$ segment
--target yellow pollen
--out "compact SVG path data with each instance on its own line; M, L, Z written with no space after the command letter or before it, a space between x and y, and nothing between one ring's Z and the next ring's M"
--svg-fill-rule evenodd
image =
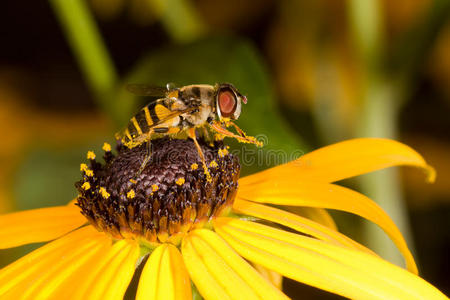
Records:
M94 160L96 157L95 153L92 151L88 151L87 154L87 159L92 160Z
M182 177L181 177L177 179L175 183L180 186L184 184L185 183L185 179Z
M84 171L84 173L87 169L88 171L88 167L85 163L81 163L80 166L80 171Z
M108 143L104 142L102 149L106 152L110 152L111 150L111 145Z
M155 192L159 190L159 189L158 185L154 184L152 186L152 192Z
M136 184L136 180L132 179L129 180L129 181L134 184Z
M221 140L225 139L224 138L224 135L216 133L214 136L214 138L216 141Z
M135 193L133 189L131 189L127 194L127 198L132 199L135 197Z
M86 191L90 189L91 187L89 182L84 182L82 186L81 186L85 191L86 189Z
M219 148L218 153L220 157L224 157L225 156L229 153L227 149L220 149Z
M107 199L111 196L110 195L106 190L104 187L100 187L99 191L101 195L104 199Z
M88 177L93 177L94 174L92 170L87 169L86 168L85 173Z
M214 160L212 162L211 160L210 167L215 168L219 167L218 166L217 162Z
M209 171L207 166L204 163L203 165L204 173L208 182L212 182L212 178Z
M198 164L197 163L193 163L191 166L191 170L197 170L198 168Z

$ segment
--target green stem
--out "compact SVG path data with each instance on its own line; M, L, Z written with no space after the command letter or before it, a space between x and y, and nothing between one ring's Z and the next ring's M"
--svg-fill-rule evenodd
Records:
M387 65L392 66L391 69L380 70L378 66L387 64L381 62L381 58L375 49L381 53L381 32L377 16L381 16L379 4L376 0L366 1L352 0L350 7L350 15L354 31L354 37L356 41L365 41L364 45L360 44L358 49L362 57L362 63L366 69L366 84L363 96L363 105L359 135L380 137L397 138L398 134L397 126L398 114L409 94L419 71L434 42L450 16L450 2L446 0L435 0L421 19L411 27L408 34L398 42L393 55ZM410 227L397 170L388 169L365 176L361 181L363 190L374 199L388 212L403 234L411 249L413 245ZM367 232L373 241L373 248L383 256L395 262L400 261L400 256L391 242L386 239L381 231L372 227L368 227ZM371 30L360 30L366 26L370 28L378 28L378 32ZM363 22L372 22L372 25L364 25Z
M117 82L117 77L115 68L93 18L84 0L49 0L52 7L64 31L66 37L75 56L86 81L95 97L95 99L102 110L108 113L114 118L117 112L111 104L109 98Z
M398 95L390 83L384 82L381 80L373 80L366 91L361 117L361 122L359 128L359 135L365 137L381 137L394 139L398 139L398 131L397 127L398 117ZM407 207L403 195L401 182L396 169L387 169L360 177L361 188L365 194L376 201L391 217L402 233L410 249L414 254L414 243L410 227L410 223L407 211ZM399 265L404 265L402 257L396 247L382 230L372 224L365 226L365 233L368 238L368 245L383 257Z
M398 102L398 95L380 68L382 64L383 45L381 11L380 3L376 0L351 0L349 4L349 14L353 35L363 72L362 104L360 116L360 124L356 135L366 137L375 137L396 138L398 134L397 130ZM413 248L413 244L406 207L403 199L400 181L396 170L389 169L364 176L360 178L361 187L364 193L374 200L387 211L403 234L410 248ZM369 246L383 257L394 263L402 265L403 260L395 246L383 232L369 224L365 229L365 235L368 239Z

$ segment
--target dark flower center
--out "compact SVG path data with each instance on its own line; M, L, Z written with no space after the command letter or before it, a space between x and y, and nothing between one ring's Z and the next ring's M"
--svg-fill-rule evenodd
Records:
M152 141L150 160L140 174L140 167L148 152L148 148L146 144L130 149L121 145L117 146L118 155L114 156L111 152L109 145L105 144L105 164L97 163L94 152L89 152L90 167L81 164L83 179L75 184L80 194L77 199L83 215L99 230L109 233L115 238L138 238L148 243L171 242L176 243L183 234L192 229L204 226L210 219L218 215L233 202L237 190L240 167L237 157L229 154L221 141L208 146L204 141L199 140L203 152L213 181L207 180L198 154L193 141L163 138Z

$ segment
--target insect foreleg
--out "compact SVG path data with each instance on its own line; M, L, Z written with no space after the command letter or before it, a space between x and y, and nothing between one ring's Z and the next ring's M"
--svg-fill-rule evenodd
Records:
M239 134L241 136L245 138L247 137L246 133L241 129L234 123L232 122L228 122L227 126L228 125L230 125L234 127Z
M244 134L244 136L238 135L235 134L222 127L220 123L216 121L210 124L211 128L220 134L227 137L231 137L236 139L240 142L247 143L251 143L257 145L258 147L262 147L263 146L262 142L257 141L254 137L245 135L242 130L238 129ZM231 123L229 123L233 125L235 124Z

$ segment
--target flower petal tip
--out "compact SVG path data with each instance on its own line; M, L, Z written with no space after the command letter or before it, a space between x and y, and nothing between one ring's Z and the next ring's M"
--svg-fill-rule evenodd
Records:
M425 168L426 175L427 177L426 179L427 183L434 183L436 179L436 171L432 166L428 165L426 165Z

